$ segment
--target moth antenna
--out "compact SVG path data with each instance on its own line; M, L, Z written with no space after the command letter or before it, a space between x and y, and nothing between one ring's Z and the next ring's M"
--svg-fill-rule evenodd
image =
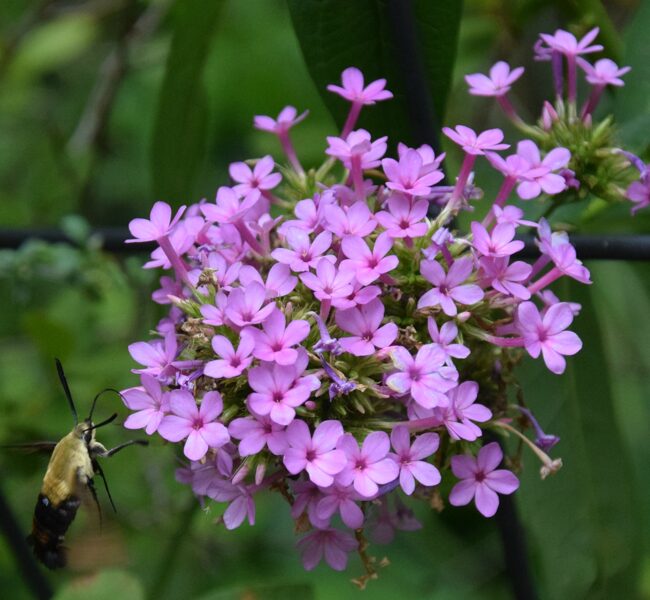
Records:
M98 424L92 426L85 429L85 432L88 432L106 425L110 423L116 419L118 415L115 413L112 415L107 419L103 421Z
M65 395L68 401L74 420L76 426L78 423L78 416L77 412L71 393L62 365L59 359L55 358L56 367L60 381L64 390Z
M98 393L94 398L91 407L89 415L87 420L91 421L95 409L96 403L99 397L103 394L107 392L114 392L123 399L122 394L117 390L113 388L106 388Z

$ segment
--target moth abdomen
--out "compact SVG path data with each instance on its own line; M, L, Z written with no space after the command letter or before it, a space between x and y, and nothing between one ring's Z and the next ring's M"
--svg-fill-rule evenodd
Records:
M63 544L65 535L76 514L81 502L77 496L72 496L55 505L43 494L39 494L34 513L32 532L27 539L32 546L37 558L50 569L63 568L66 564L66 549Z

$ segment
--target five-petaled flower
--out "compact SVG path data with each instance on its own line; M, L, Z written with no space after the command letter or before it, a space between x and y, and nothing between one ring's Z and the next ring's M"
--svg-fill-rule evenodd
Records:
M506 495L511 494L519 487L519 480L512 472L504 469L497 469L503 458L502 451L497 442L491 442L480 449L477 457L457 455L451 458L451 466L453 474L461 480L452 490L449 497L449 502L455 506L465 505L474 500L477 508L484 517L492 517L497 511L499 504L498 493Z

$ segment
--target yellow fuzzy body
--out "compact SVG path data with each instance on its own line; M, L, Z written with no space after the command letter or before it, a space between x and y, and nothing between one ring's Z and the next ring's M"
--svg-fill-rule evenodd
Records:
M62 502L71 497L80 495L94 475L94 471L88 449L83 437L83 432L77 427L58 442L51 456L41 489L41 494L48 498L52 505L56 507Z

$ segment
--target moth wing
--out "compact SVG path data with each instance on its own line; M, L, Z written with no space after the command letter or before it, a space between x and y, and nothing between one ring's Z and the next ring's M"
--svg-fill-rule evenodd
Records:
M0 445L0 449L8 449L17 450L27 454L37 453L42 454L51 454L58 442L48 441L37 441L33 442L14 444L8 444Z

